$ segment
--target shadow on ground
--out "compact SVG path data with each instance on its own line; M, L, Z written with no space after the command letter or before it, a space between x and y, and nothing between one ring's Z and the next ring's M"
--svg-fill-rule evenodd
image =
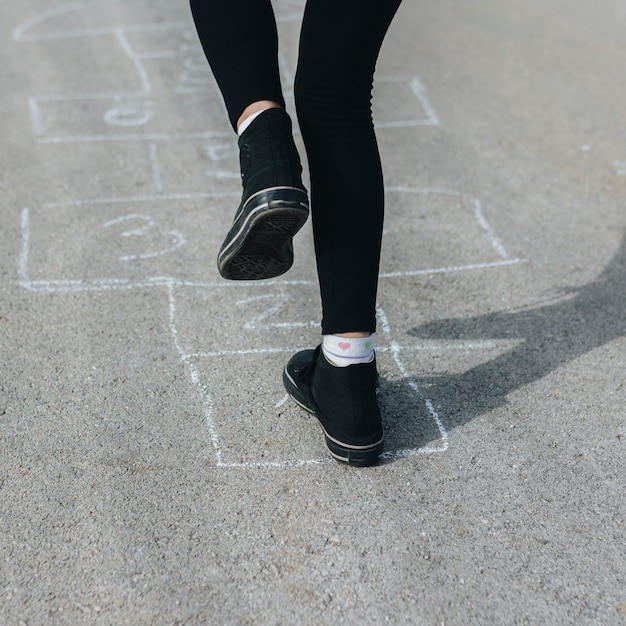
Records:
M420 378L415 381L427 397L434 399L439 406L447 428L453 428L464 424L484 413L506 404L507 395L524 386L539 380L569 362L626 334L626 236L625 232L617 252L603 272L592 282L584 286L565 290L558 302L516 312L500 312L464 319L446 319L421 325L410 330L409 335L425 339L450 340L510 340L518 342L513 348L491 360L461 373ZM416 443L421 446L432 440L431 433L423 432L417 439L413 433L411 445Z

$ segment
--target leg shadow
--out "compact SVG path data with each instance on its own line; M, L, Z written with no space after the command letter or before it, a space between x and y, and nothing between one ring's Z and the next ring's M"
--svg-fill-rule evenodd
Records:
M508 394L542 378L571 361L626 334L626 232L613 259L595 281L583 286L566 290L559 302L521 311L492 313L466 319L446 319L421 325L409 331L410 335L425 339L452 340L476 340L501 339L519 342L513 348L491 360L471 368L462 373L418 378L416 382L426 396L435 399L440 406L447 428L459 426L483 414L506 404ZM429 439L429 433L425 432L416 441L423 446ZM411 381L406 380L398 391L405 392Z

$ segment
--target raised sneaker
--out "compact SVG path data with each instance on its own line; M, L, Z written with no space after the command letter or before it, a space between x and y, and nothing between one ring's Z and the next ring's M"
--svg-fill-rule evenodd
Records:
M291 119L283 109L273 108L262 112L239 137L240 162L243 190L242 199L231 227L219 251L217 262L219 272L224 278L234 280L255 280L273 278L286 272L293 264L293 237L305 223L309 213L308 194L301 181L302 166L292 135Z

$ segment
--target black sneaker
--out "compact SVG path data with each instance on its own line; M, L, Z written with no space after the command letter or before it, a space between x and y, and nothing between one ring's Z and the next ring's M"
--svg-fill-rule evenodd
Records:
M220 249L217 262L220 274L225 278L233 280L254 280L272 278L285 273L293 264L293 249L292 238L305 223L309 212L308 196L301 179L302 167L293 138L290 118L283 109L275 108L262 112L244 132L239 139L241 174L243 187L243 196L232 225Z
M283 383L287 391L297 404L315 416L321 424L329 451L335 459L353 466L367 466L375 464L383 450L384 434L380 412L376 397L376 389L378 378L375 360L365 364L356 364L341 368L331 365L324 356L320 345L314 350L300 351L290 359L283 371Z

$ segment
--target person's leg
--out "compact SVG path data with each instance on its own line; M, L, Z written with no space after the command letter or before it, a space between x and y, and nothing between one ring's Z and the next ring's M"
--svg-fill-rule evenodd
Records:
M299 352L288 362L283 374L284 385L294 400L317 417L324 431L328 448L335 458L353 465L369 465L376 462L383 448L384 433L376 396L377 375L372 333L375 329L376 296L384 211L384 195L382 171L371 115L371 95L375 66L380 47L400 0L308 0L301 33L299 61L295 84L296 106L309 161L315 249L323 311L322 330L325 339L318 349Z
M317 264L323 308L323 334L340 334L359 331L361 335L375 331L375 308L384 208L383 177L371 114L371 93L376 60L386 32L401 0L348 0L338 3L333 0L309 0L306 7L301 36L299 61L295 88L298 117L307 152L311 177L311 202Z
M242 199L218 255L218 269L224 278L239 280L252 280L275 277L287 271L293 262L292 238L308 218L308 197L301 179L302 168L292 135L291 121L285 111L277 59L278 43L276 24L270 0L191 0L191 8L200 40L225 102L231 124L239 133L240 160L243 189Z
M281 87L278 63L278 38L274 14L270 0L190 0L191 10L201 44L225 102L231 124L235 130L246 107L258 101L268 101L284 107L284 100Z

